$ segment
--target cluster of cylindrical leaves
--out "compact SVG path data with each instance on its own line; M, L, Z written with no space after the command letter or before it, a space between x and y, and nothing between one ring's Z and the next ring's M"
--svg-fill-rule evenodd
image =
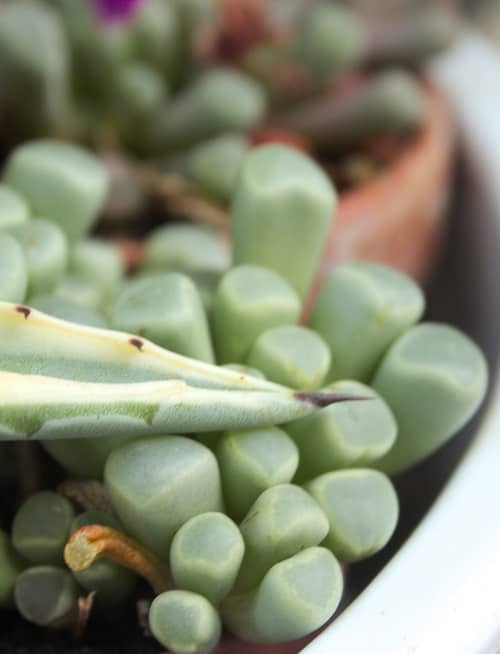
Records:
M396 525L399 504L387 474L400 473L432 453L473 415L485 393L487 372L483 355L466 335L445 324L419 323L425 309L422 291L406 275L377 264L357 261L333 268L313 302L310 294L334 216L336 196L329 179L313 161L296 150L277 145L259 146L245 155L232 197L231 246L215 231L189 224L164 225L146 239L142 262L134 277L124 277L121 258L111 245L85 238L102 204L107 185L106 175L95 159L73 146L44 141L19 146L8 159L0 192L1 301L15 303L0 306L0 374L6 375L0 406L1 438L36 437L71 476L104 479L116 515L77 515L67 500L51 492L33 495L19 510L12 525L12 540L2 536L2 598L14 601L21 614L38 625L59 626L74 622L78 595L95 589L98 606L128 600L135 589L135 576L112 561L99 561L75 575L63 567L62 552L71 531L90 523L120 528L158 556L170 570L173 588L157 595L150 608L151 630L173 652L209 652L218 640L222 624L242 639L266 643L294 639L318 629L332 616L340 600L343 582L340 565L370 556L386 544ZM164 378L183 379L193 386L193 400L187 408L176 394L180 387L163 385ZM329 393L368 398L361 401L320 406ZM80 325L52 320L31 311L35 308ZM308 411L296 410L301 398L307 400ZM306 315L306 298L313 308Z
M242 479L239 490L246 495L236 512L224 506L225 487L219 471L220 456L193 439L177 436L142 439L118 448L107 460L106 483L116 514L88 511L77 515L70 501L53 491L38 491L22 504L14 517L10 536L2 531L0 542L0 598L3 609L14 606L25 619L37 625L52 628L74 628L78 618L78 599L95 592L95 609L105 617L111 606L114 612L136 596L137 576L129 569L105 558L95 561L86 571L72 572L64 563L64 548L71 534L86 525L103 525L130 534L157 555L171 579L169 587L155 597L148 612L151 630L160 642L176 654L211 652L218 642L223 625L241 639L259 643L274 643L297 639L321 627L334 613L342 596L343 574L340 562L356 561L372 554L385 545L395 529L398 512L397 495L385 474L365 468L343 470L319 476L303 486L289 483L298 460L297 448L283 430L272 429L243 433L242 462L251 474L259 464L257 449L275 447L273 457L278 457L281 451L289 458L272 480L264 469L260 483L249 488ZM148 470L148 475L138 475L138 469ZM239 516L246 505L246 515Z
M179 170L217 200L227 201L236 168L249 145L249 132L265 124L275 124L303 135L314 147L332 152L354 148L379 134L408 132L420 125L425 116L425 102L419 85L404 66L416 65L448 45L457 29L452 18L434 10L421 11L381 30L368 28L353 10L328 2L304 3L298 16L280 26L275 15L289 15L288 10L277 12L262 2L263 20L278 34L288 33L289 38L254 44L239 61L206 61L196 55L197 47L211 30L216 33L225 17L216 15L223 4L209 0L150 0L140 3L127 22L102 24L94 14L93 3L86 0L25 0L0 6L0 80L9 93L0 95L0 115L5 114L11 140L16 130L21 138L60 134L94 143L111 142L144 156L155 157L176 153L166 164ZM364 82L332 94L331 84L369 62L385 65L385 72L375 72ZM279 82L283 79L307 76L306 90L296 98L297 83L289 93ZM274 111L286 102L287 112Z

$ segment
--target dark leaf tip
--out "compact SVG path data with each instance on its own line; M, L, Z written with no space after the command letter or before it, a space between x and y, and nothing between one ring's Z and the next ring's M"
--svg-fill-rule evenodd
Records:
M374 397L368 396L360 396L349 394L330 392L296 392L295 397L301 401L307 402L319 408L323 408L335 403L353 401L361 401L375 399Z

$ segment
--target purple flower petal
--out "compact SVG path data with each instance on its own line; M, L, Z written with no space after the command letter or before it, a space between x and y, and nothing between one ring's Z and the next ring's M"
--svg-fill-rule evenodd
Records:
M138 7L144 0L93 0L99 19L105 23L124 22L132 18Z

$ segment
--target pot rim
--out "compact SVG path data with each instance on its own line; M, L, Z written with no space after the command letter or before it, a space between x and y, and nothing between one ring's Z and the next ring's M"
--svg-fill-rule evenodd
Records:
M358 211L365 205L370 205L377 201L385 199L387 193L400 185L401 179L411 179L413 171L421 166L423 161L427 158L430 150L440 149L447 159L451 160L454 148L456 132L449 101L444 92L436 82L427 74L418 78L425 97L426 110L424 123L389 166L385 167L372 179L340 194L339 207L337 213L337 223L349 222L353 216L351 212L355 204Z

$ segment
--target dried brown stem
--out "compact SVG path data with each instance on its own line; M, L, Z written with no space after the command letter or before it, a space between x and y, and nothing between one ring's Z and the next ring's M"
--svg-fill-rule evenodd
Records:
M105 487L103 483L97 480L87 480L69 479L62 482L58 488L58 492L72 501L85 511L101 511L107 513L112 513L112 505Z
M121 532L110 527L95 524L82 527L71 535L66 545L64 552L65 561L72 571L77 572L87 570L93 562L101 558L107 558L131 570L145 579L152 587L156 593L160 593L168 589L171 585L169 575L165 565L154 553L133 539Z
M90 618L94 603L96 592L92 591L91 593L78 599L78 616L74 628L73 635L76 641L82 638Z
M152 634L149 623L149 612L151 604L151 600L142 598L137 601L136 606L136 610L139 626L144 636L148 638L152 637Z
M176 173L163 173L148 165L140 164L134 167L141 185L149 194L157 196L163 200L169 212L220 228L227 228L229 219L227 211L197 192L185 178Z

